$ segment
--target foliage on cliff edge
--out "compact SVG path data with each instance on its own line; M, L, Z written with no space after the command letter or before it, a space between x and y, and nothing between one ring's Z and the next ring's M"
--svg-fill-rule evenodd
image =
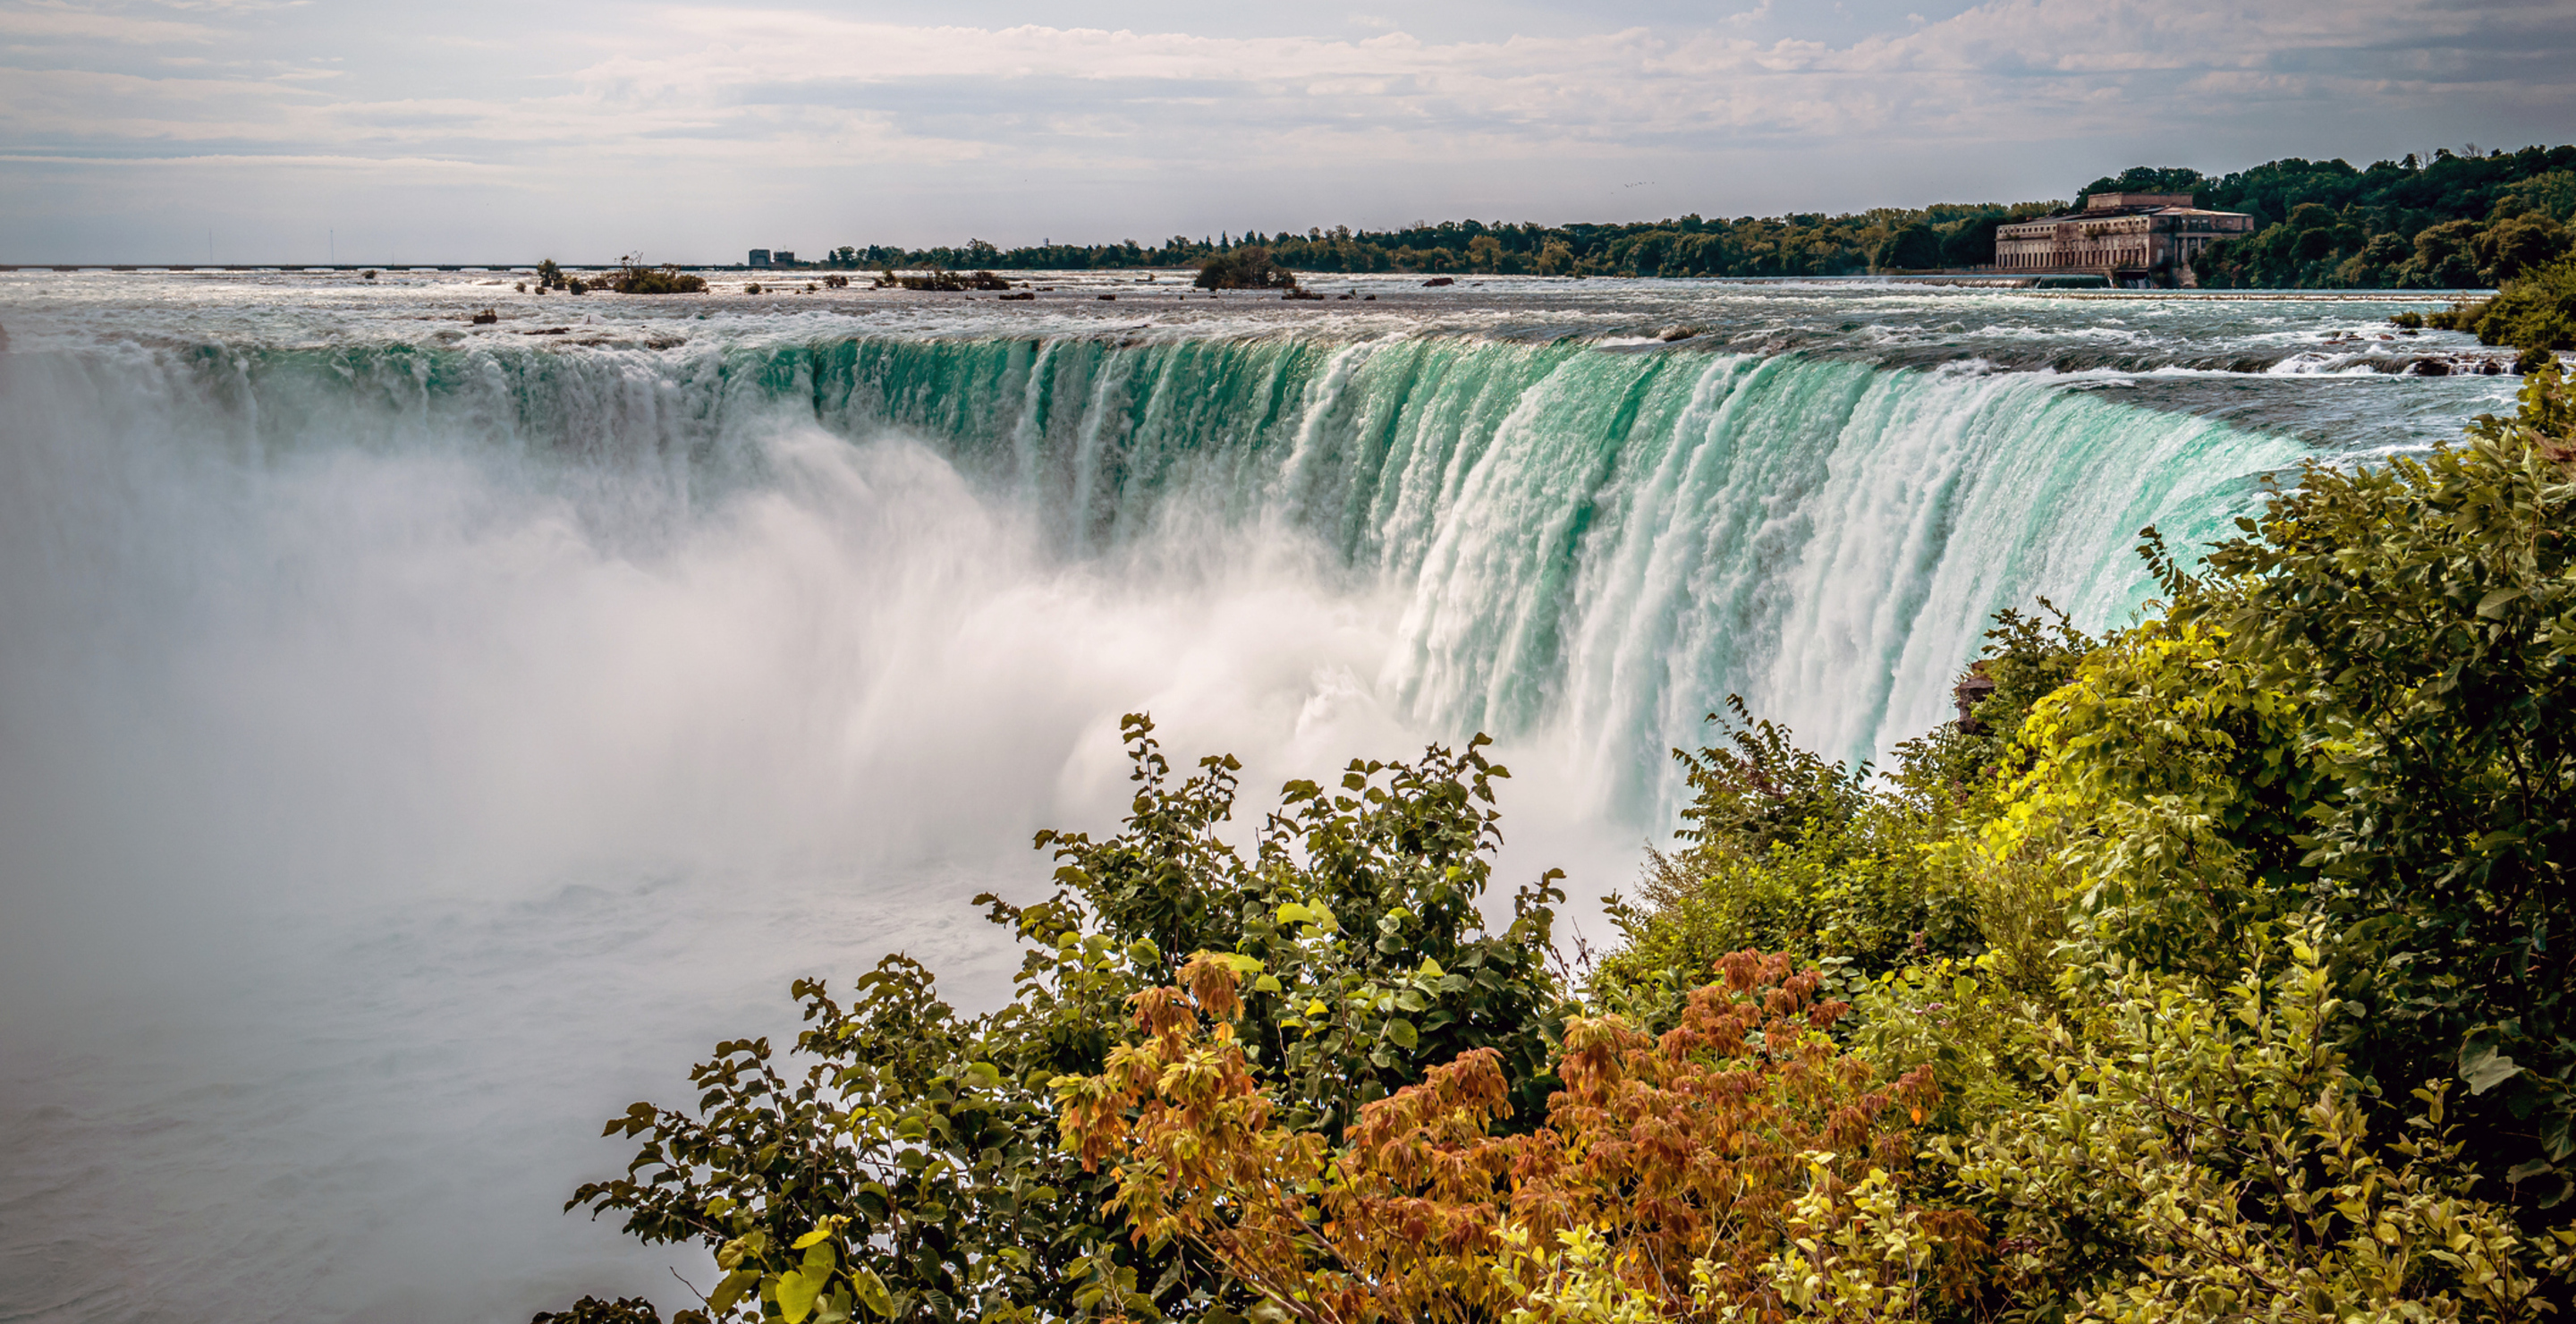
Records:
M2005 613L1990 636L1971 717L1901 747L1883 774L1824 761L1738 703L1711 748L1681 757L1695 795L1681 839L1618 917L1625 943L1590 972L1553 963L1554 875L1519 888L1500 928L1482 918L1498 826L1485 743L1349 768L1336 787L1292 781L1241 850L1217 835L1235 810L1237 763L1217 755L1177 778L1142 717L1125 727L1138 790L1118 834L1039 833L1059 864L1053 897L989 909L1027 948L1013 1002L983 1017L956 1013L916 963L890 956L843 1002L800 980L808 1027L785 1055L763 1038L727 1042L694 1074L694 1106L637 1105L608 1128L641 1144L628 1174L575 1195L644 1238L713 1252L709 1314L739 1320L937 1319L1691 1321L2531 1320L2576 1304L2576 982L2566 961L2576 841L2576 395L2548 363L2528 377L2517 417L2481 419L2458 444L2366 469L2311 468L2191 569L2146 533L2162 596L2139 623L2095 639L2065 621Z

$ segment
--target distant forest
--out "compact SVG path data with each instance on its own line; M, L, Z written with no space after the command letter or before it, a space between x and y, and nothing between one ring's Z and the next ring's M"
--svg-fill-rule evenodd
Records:
M1461 220L1382 231L1333 229L1170 238L1158 244L1044 245L1005 249L980 239L954 247L843 246L817 267L1063 270L1198 266L1218 255L1261 246L1280 265L1301 272L1646 276L1809 276L1971 267L1992 263L1996 227L2065 208L2069 202L1938 204L1922 209L1881 208L1853 214L1705 219L1696 214L1652 222L1549 225ZM2569 250L2576 209L2576 145L2480 153L2473 147L2356 168L2342 160L2281 159L2213 179L2187 168L2142 166L2086 184L2077 194L2110 190L2193 192L2200 206L2254 214L2257 233L2213 247L2197 264L2201 284L2218 287L2319 288L2457 288L2495 285L2522 269Z

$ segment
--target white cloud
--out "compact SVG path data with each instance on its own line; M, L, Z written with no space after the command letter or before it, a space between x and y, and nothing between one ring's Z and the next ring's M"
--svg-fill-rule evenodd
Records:
M1328 222L1342 199L1416 196L1404 215L1440 210L1421 180L1470 181L1497 207L1629 207L1724 180L1730 193L1819 208L1909 201L1879 179L1925 180L1945 169L1990 182L2045 156L2097 172L2148 158L2220 168L2250 162L2212 153L2399 155L2430 140L2530 141L2576 137L2576 15L2562 5L2484 6L2421 0L1998 0L1931 16L1896 12L1847 32L1763 2L1695 29L1609 18L1598 29L1434 40L1354 14L1318 16L1319 35L1174 32L1143 26L903 22L869 12L682 6L550 9L504 40L491 35L506 8L346 25L348 13L201 0L177 23L160 7L0 1L0 34L22 42L0 104L0 142L71 158L160 159L183 147L238 159L478 161L582 196L629 186L619 171L690 181L672 207L709 206L731 192L873 190L876 197L983 196L1005 176L1168 182L1136 204L1135 228L1156 230L1158 198L1309 180L1294 192ZM2054 196L2070 183L1944 185L1946 196ZM1667 184L1624 195L1617 185L1643 177Z
M219 38L221 32L205 24L138 18L68 5L35 3L0 6L0 37L28 41L59 41L72 40L137 45L208 42Z
M207 154L118 157L0 154L0 163L65 167L109 167L123 169L212 168L312 168L336 170L363 170L487 172L494 168L482 163L426 157L372 157L333 155L261 154Z

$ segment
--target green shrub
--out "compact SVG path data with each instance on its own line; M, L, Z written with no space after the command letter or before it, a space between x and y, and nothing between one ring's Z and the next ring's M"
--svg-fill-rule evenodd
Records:
M2461 445L2360 470L2312 469L2189 575L2159 558L2169 608L2089 660L2073 684L2037 706L2025 732L2041 759L2011 805L2006 835L2050 853L2092 923L2130 960L2218 978L2264 924L2308 912L2329 920L2344 994L2368 1011L2347 1024L2362 1072L2380 1080L2460 1079L2474 1130L2469 1157L2546 1206L2563 1199L2576 1146L2576 974L2552 955L2576 914L2576 627L2576 551L2564 535L2575 498L2576 404L2553 365L2529 378L2517 420L2481 419Z
M2385 1112L2376 1086L2348 1069L2338 1049L2359 1009L2337 998L2326 936L2313 924L2258 947L2258 960L2221 989L2104 960L2073 977L2098 979L2098 994L2080 1015L2048 1028L2057 1071L2026 1105L1996 1108L1975 1119L1965 1135L1932 1144L1970 1202L1998 1219L1997 1285L2034 1308L2007 1314L2079 1321L2538 1319L2576 1267L2576 1232L2525 1233L2507 1208L2475 1196L2441 1082L2414 1092L2419 1108L2395 1136L2373 1135L2372 1118Z
M1294 273L1278 265L1269 249L1257 245L1212 255L1203 262L1195 281L1195 287L1206 289L1295 289L1298 283Z
M2472 328L2483 344L2510 345L2525 352L2527 372L2542 354L2576 348L2576 256L2569 256L2534 270L2508 283L2497 297L2484 303Z
M1788 727L1752 716L1740 698L1730 696L1724 740L1696 752L1673 751L1693 792L1674 853L1652 851L1634 896L1612 896L1605 907L1623 941L1600 965L1594 986L1603 992L1688 987L1725 953L1749 948L1790 953L1846 973L1877 974L1914 962L2008 946L2016 969L2038 961L2033 934L2053 932L2057 908L1998 891L1999 866L1970 861L1957 847L1962 834L1992 809L2000 778L2020 771L2030 757L2017 738L2029 708L2063 684L2099 644L2043 598L2045 617L2002 610L1969 676L1986 686L1963 724L1950 724L1898 747L1895 766L1881 779L1868 767L1830 763L1798 746Z
M1624 943L1602 962L1596 978L1600 988L1643 988L1666 978L1675 989L1704 978L1718 957L1745 948L1768 948L1875 974L1931 952L1961 949L1973 933L1972 910L1961 896L1929 877L1925 862L1870 829L1821 825L1793 842L1778 842L1762 853L1654 854L1634 898L1611 897L1606 908Z
M625 265L612 275L602 275L595 287L607 291L625 294L677 294L700 293L706 291L706 282L701 276L681 271L675 264L656 267Z
M1551 947L1555 874L1517 890L1508 926L1489 931L1479 906L1497 842L1491 783L1509 774L1483 757L1481 737L1457 752L1435 747L1414 763L1354 762L1335 790L1291 781L1245 857L1215 835L1233 813L1238 763L1216 755L1176 782L1145 718L1124 723L1138 789L1122 831L1106 839L1049 830L1036 839L1058 859L1056 895L1026 907L978 898L1027 948L1012 1003L983 1017L962 1017L937 995L929 971L901 956L886 957L843 1005L816 979L795 984L808 1025L784 1063L766 1038L728 1041L693 1072L695 1107L634 1106L607 1129L644 1142L625 1177L583 1185L569 1206L624 1214L626 1230L649 1242L695 1242L714 1248L727 1275L708 1304L716 1316L773 1309L792 1324L868 1309L905 1318L1021 1320L1122 1313L1139 1320L1247 1303L1200 1262L1125 1241L1109 1208L1115 1174L1085 1172L1057 1147L1053 1080L1099 1073L1129 1030L1127 999L1173 979L1193 952L1231 952L1257 965L1240 1030L1285 1124L1335 1137L1363 1105L1420 1080L1428 1067L1478 1049L1494 1052L1519 1117L1543 1116L1552 1039L1568 1010Z
M1007 290L1010 286L1009 281L988 270L979 270L967 275L936 269L924 276L894 276L889 272L891 282L911 291L959 292L974 290Z

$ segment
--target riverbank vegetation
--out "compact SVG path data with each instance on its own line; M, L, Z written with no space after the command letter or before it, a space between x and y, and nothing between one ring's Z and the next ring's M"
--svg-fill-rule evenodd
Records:
M2158 598L2136 623L2094 637L2052 611L2002 614L1962 688L1967 717L1899 747L1883 771L1832 762L1738 702L1714 717L1709 747L1676 754L1693 796L1675 844L1613 910L1622 941L1596 963L1559 957L1555 873L1493 895L1499 782L1484 739L1283 787L1273 808L1234 832L1241 765L1219 755L1176 769L1143 716L1124 724L1136 794L1115 833L1040 832L1056 888L1039 900L978 899L1024 951L1012 1001L983 1016L955 1010L918 963L892 955L843 992L800 980L801 1034L720 1043L677 1107L639 1103L607 1128L639 1145L625 1175L582 1187L568 1207L616 1216L638 1237L712 1251L719 1277L690 1309L712 1318L806 1320L1725 1321L2532 1320L2569 1305L2576 1256L2576 970L2563 957L2576 906L2576 389L2540 362L2513 418L2483 418L2449 448L2360 470L2311 469L2192 566L2145 532Z
M2459 303L2448 310L2413 316L2413 323L2475 334L2483 344L2514 346L2523 352L2517 368L2527 372L2542 355L2576 348L2576 253L2508 278L2496 297Z
M1298 277L1277 263L1268 249L1255 245L1211 256L1202 262L1194 283L1197 288L1214 290L1229 289L1298 289Z
M2203 207L2249 212L2258 219L2255 234L2215 245L2194 266L2202 285L2221 288L2457 288L2497 286L2576 247L2576 146L2488 152L2437 150L2430 161L2378 162L2364 171L2341 161L2282 160L2212 180L2188 171L2143 169L2096 183L2096 188L2192 189Z
M1853 215L1802 214L1776 218L1704 219L1696 214L1658 223L1553 225L1450 221L1382 232L1313 228L1303 233L1254 231L1197 239L1176 235L1158 244L1042 245L1006 250L980 240L957 248L845 247L824 258L824 265L853 269L886 267L1060 270L1203 267L1260 248L1280 269L1308 273L1806 276L1992 262L1994 227L2008 220L2043 213L2057 204L1945 204L1919 210L1886 208Z
M982 290L1009 290L1012 282L987 269L964 273L933 266L927 273L913 275L900 275L889 268L882 271L875 284L875 288L899 288L916 291L956 292Z
M1726 219L1699 216L1610 224L1545 224L1456 220L1375 231L1340 226L1097 245L1043 244L1006 249L979 238L957 247L843 246L817 265L843 269L1062 270L1194 267L1258 246L1281 268L1306 273L1368 273L1791 277L1970 267L1992 263L1997 226L2063 208L2083 193L2110 191L2192 192L2200 206L2255 216L2256 233L2215 247L2195 267L2202 284L2217 287L2342 288L2462 288L2492 286L2567 249L2576 214L2576 146L2482 152L2471 146L2357 168L2342 160L2282 159L2214 178L2186 168L2142 166L2094 181L2063 200L1969 203Z
M675 265L653 267L626 265L611 273L605 273L592 283L592 288L608 292L628 294L680 294L705 292L706 284L702 277L681 270Z

